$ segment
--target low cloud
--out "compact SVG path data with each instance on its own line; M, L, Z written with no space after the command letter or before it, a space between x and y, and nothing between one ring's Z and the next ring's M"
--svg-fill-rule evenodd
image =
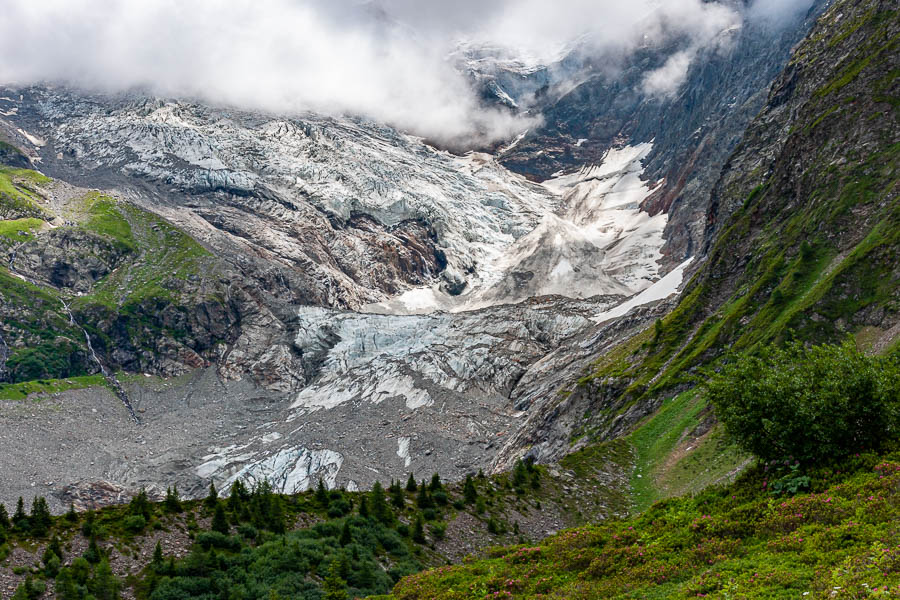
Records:
M556 0L460 0L451 4L441 0L383 0L379 2L351 0L125 0L5 0L0 32L0 83L58 82L111 93L141 87L158 94L285 114L312 112L362 115L435 140L478 143L507 138L535 124L532 119L497 109L485 109L469 82L447 58L460 39L490 41L545 61L578 36L598 49L625 51L672 36L689 37L692 49L711 42L720 31L741 18L729 7L700 0ZM672 93L686 73L692 54L682 52L648 77L644 85L655 93ZM756 0L761 11L776 0Z

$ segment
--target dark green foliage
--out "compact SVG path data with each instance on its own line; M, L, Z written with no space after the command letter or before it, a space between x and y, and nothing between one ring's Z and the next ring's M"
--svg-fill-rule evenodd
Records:
M376 481L369 495L370 499L370 510L373 517L384 524L389 525L393 522L394 516L388 504L382 487L380 482Z
M153 512L153 508L145 490L141 489L139 493L134 497L132 499L129 504L129 512L131 515L144 517L145 522L151 519Z
M6 509L4 505L0 502L0 529L9 529L11 525L9 517Z
M95 537L91 537L89 543L88 547L82 557L88 562L92 564L96 564L100 563L104 556L98 545Z
M424 481L423 481L419 488L419 491L416 499L416 503L418 507L423 509L428 508L434 508L434 502L432 497Z
M466 504L474 504L478 496L477 490L474 484L474 480L470 474L467 473L463 488L463 494Z
M90 591L97 600L116 600L119 596L119 592L120 584L114 575L107 560L104 558L96 567L94 576L90 581L88 587Z
M349 523L349 520L345 520L342 529L340 539L340 546L347 546L352 540L352 536Z
M178 493L177 486L173 486L172 488L167 488L164 503L163 505L166 511L170 513L180 513L183 509Z
M405 507L405 495L403 489L398 482L392 482L392 483L389 489L389 493L392 505L397 509L401 509Z
M27 530L29 526L28 517L25 511L24 502L23 498L20 496L17 501L16 508L12 520L14 527L20 530Z
M160 541L157 541L154 551L150 567L156 572L159 572L163 566L164 562L164 558Z
M39 581L35 581L31 575L28 575L25 580L17 589L12 598L12 600L36 600L40 598L45 590L45 587L43 583Z
M74 508L74 504L70 504L69 510L67 512L65 516L66 521L70 523L77 523L78 519L78 514Z
M407 481L406 488L407 492L413 493L417 491L417 484L415 478L411 472Z
M896 358L870 358L859 352L852 342L838 346L829 345L807 348L796 342L784 348L769 347L760 355L744 356L729 364L706 384L708 395L728 433L746 450L765 460L792 458L807 465L833 461L863 450L880 449L887 440L897 439L900 422L900 367Z
M93 537L97 533L96 520L96 516L93 510L88 510L85 516L85 521L82 525L81 530L82 534L86 537Z
M33 501L29 521L30 530L31 534L37 537L43 537L47 534L52 523L52 518L45 498L41 497L35 497Z
M475 510L477 514L483 514L486 510L486 502L484 497L480 496L476 499Z
M414 541L421 544L425 543L424 524L423 519L421 515L417 515L414 523L411 536Z
M327 508L329 501L329 497L323 481L322 479L319 479L317 487L315 496L317 501L322 508Z
M324 600L347 600L348 598L346 581L342 578L340 573L341 567L340 561L332 561L328 574L324 579L323 584Z
M209 509L213 511L218 502L218 493L213 482L210 482L209 491L207 496L204 500L204 505Z
M230 529L222 503L216 503L215 512L211 524L211 530L217 532L228 535Z
M124 519L123 524L124 529L132 533L139 533L144 530L147 524L147 520L144 516L137 514L139 515L130 515Z
M364 495L360 500L358 512L361 517L368 518L370 514L368 499Z
M434 473L431 480L429 488L432 493L438 490L443 489L443 486L440 477L438 473Z
M443 540L446 534L447 524L443 522L440 522L431 524L429 530L435 540Z

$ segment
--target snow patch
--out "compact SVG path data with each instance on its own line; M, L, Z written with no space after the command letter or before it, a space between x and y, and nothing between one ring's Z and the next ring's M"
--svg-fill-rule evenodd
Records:
M683 281L684 270L693 262L693 257L688 259L664 277L639 294L614 308L595 315L592 320L598 323L623 316L636 307L667 298L678 292Z

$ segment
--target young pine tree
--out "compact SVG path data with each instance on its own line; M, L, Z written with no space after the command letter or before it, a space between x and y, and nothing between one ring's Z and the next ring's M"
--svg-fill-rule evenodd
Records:
M94 577L88 582L88 588L93 595L98 600L117 600L119 597L119 590L120 584L111 569L108 561L104 558L98 565L95 570Z
M210 482L209 491L208 496L204 500L204 504L208 509L213 510L218 503L218 493L213 482Z
M0 502L0 529L9 529L11 525L9 517L6 509L4 505Z
M407 492L413 493L417 491L417 486L416 481L412 473L410 473L406 486Z
M155 573L159 573L164 563L164 558L162 550L160 541L157 541L154 551L151 563L151 567Z
M471 474L467 474L464 484L463 489L463 493L464 501L468 504L474 504L478 496L477 490L475 486L474 481Z
M24 501L21 495L18 499L15 512L12 519L14 526L18 529L23 530L28 529L29 524L28 521L28 517L25 511Z
M423 519L421 515L417 515L415 520L413 529L412 534L412 540L420 544L424 544L426 540L424 532L424 523Z
M215 507L215 511L211 526L211 530L226 535L230 532L230 528L228 522L223 505L217 502Z
M42 497L35 497L32 504L31 515L29 521L32 534L38 537L42 537L47 534L52 524L52 517L46 499Z
M443 486L440 477L438 473L434 473L431 480L430 485L430 491L433 492L443 489Z
M325 578L323 582L324 600L348 600L347 585L345 580L340 577L340 560L333 560L330 566L329 573Z
M327 491L324 484L324 482L320 477L317 487L315 495L316 499L318 503L322 508L326 508L329 503L329 499Z

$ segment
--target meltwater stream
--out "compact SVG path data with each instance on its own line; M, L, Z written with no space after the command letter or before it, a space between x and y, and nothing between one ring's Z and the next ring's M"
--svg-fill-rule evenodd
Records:
M107 369L96 353L89 335L85 328L77 322L69 306L63 298L59 299L69 319L69 323L82 331L93 360L98 366L100 371L107 383L125 407L134 423L140 424L140 420L135 411L126 392L112 371ZM16 271L14 265L17 255L18 245L12 249L8 267L9 272L36 286L40 285L23 274ZM9 352L6 342L0 334L0 377L1 379L6 369L5 365Z

